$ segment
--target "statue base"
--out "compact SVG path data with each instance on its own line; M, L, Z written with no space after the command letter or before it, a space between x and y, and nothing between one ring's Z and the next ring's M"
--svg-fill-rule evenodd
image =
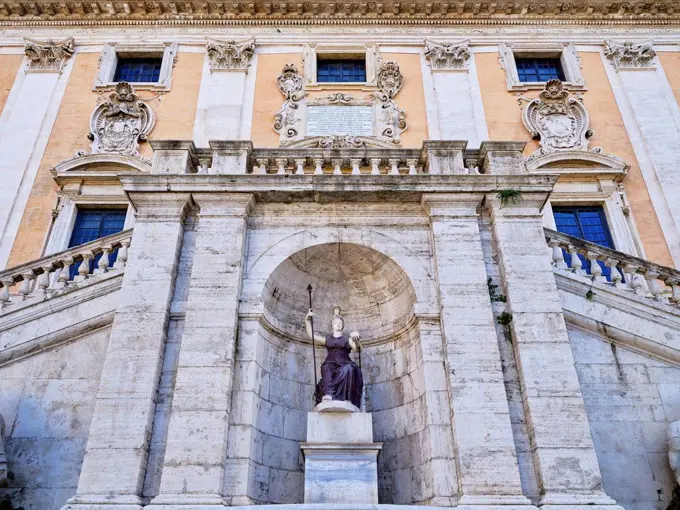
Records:
M372 418L371 413L364 413L348 402L333 401L320 403L314 412L308 413L307 430L307 442L300 444L305 460L305 480L304 503L378 504L377 458L383 443L373 443Z

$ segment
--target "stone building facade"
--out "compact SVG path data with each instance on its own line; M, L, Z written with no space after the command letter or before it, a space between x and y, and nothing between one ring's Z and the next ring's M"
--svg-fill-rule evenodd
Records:
M313 404L314 352L303 327L311 283L318 328L326 333L335 304L344 310L348 329L362 332L363 411L371 413L374 441L383 444L378 461L378 505L345 504L333 508L461 507L466 510L665 510L680 497L680 176L680 17L676 3L574 3L316 2L7 2L0 3L0 502L28 510L188 510L265 505L304 509L330 508L304 503L305 470L301 449Z

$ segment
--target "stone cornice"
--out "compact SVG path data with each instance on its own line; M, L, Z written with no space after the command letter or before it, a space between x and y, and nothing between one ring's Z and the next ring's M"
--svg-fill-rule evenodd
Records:
M534 24L538 22L557 24L632 24L641 25L680 24L680 2L559 2L554 0L538 3L526 1L489 3L467 2L402 2L398 1L341 3L324 0L312 3L302 2L177 2L166 0L154 2L131 1L97 2L86 1L62 2L19 2L11 0L0 3L0 26L32 26L41 25L74 26L137 25L308 25L341 24L455 25Z

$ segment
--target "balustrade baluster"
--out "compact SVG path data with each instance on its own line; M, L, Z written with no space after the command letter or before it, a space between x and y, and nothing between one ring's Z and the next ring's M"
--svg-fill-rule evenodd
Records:
M88 276L89 272L89 266L90 260L94 258L94 254L89 251L82 253L82 260L78 268L77 275L74 279L75 282L80 282L86 280Z
M370 159L371 169L371 175L380 175L380 170L379 166L381 161L380 159L373 158L375 159Z
M295 175L304 175L304 167L306 160L304 159L296 159L294 160L296 167Z
M582 262L578 254L578 250L575 246L571 245L567 245L567 251L570 255L570 266L572 270L575 274L583 276L585 273L582 269Z
M70 256L63 259L62 260L63 267L59 273L57 283L57 287L61 289L67 286L67 284L71 277L70 274L70 269L74 261L74 257Z
M112 245L107 245L102 248L102 255L97 265L98 267L98 273L104 273L108 271L110 260L110 254L112 250Z
M400 174L399 170L399 166L400 160L398 159L390 159L389 158L388 163L390 167L390 175L398 175Z
M606 282L606 278L602 276L602 269L598 262L598 255L596 252L586 251L586 258L589 262L589 267L592 281Z
M278 158L275 160L277 167L277 173L278 175L282 175L286 173L287 160L285 159Z
M331 159L331 164L333 168L333 174L336 175L341 175L342 173L342 169L341 171L342 165L342 159L338 158L333 158L335 159Z
M628 263L624 267L624 271L627 277L629 286L636 294L641 295L645 295L644 283L644 279L638 272L640 268L635 264Z
M363 160L356 158L351 158L350 161L351 166L353 175L359 175L360 173L360 169L361 161Z
M660 276L658 272L650 269L645 272L644 277L647 282L648 288L652 296L656 300L662 300L662 296L661 294L662 290L659 284L658 280L659 276Z
M674 278L666 280L666 284L671 287L671 292L670 301L675 304L680 304L680 279Z
M611 258L606 258L604 263L610 270L610 275L611 281L616 287L623 281L623 277L617 266L618 266L619 262L618 260Z
M417 170L417 166L418 160L416 159L408 159L407 158L406 163L409 169L409 175L415 175L418 173Z
M36 283L37 287L43 292L43 296L47 298L47 291L50 286L50 273L52 269L52 264L41 266L42 272L38 276Z
M114 268L121 269L125 267L128 257L128 249L130 245L130 239L125 239L121 241L121 246L118 250L117 258L114 264Z
M23 280L18 290L18 294L22 296L22 300L24 300L31 294L32 290L32 284L35 276L32 270L28 272L21 273Z
M2 283L2 288L0 288L0 303L3 307L10 303L10 288L13 284L13 278L6 278L1 280L0 279L0 283Z
M322 175L323 173L324 159L322 158L315 158L314 157L313 162L315 166L314 174L317 175Z
M564 259L563 251L560 245L560 241L555 239L550 239L549 244L552 250L552 260L555 266L560 269L567 269L567 265Z

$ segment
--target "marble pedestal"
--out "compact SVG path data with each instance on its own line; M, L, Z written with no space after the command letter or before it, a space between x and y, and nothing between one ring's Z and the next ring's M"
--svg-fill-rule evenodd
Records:
M307 432L307 442L300 444L305 460L305 480L304 503L378 504L377 458L383 443L373 443L372 418L371 413L364 413L351 404L343 402L320 403L313 412L308 413Z

